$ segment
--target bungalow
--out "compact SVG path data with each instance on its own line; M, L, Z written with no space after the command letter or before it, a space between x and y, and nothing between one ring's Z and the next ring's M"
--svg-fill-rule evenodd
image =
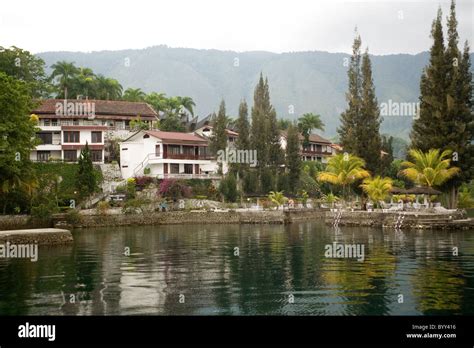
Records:
M300 154L303 161L318 161L323 163L327 163L328 158L336 153L336 149L332 146L332 142L316 134L309 134L309 142L307 146L303 145L304 136L300 134L299 137L301 142L300 149ZM284 130L280 134L280 143L283 150L285 150L287 145L287 134Z
M144 122L151 123L156 119L157 113L147 104L121 101L49 99L40 101L40 105L31 112L39 117L37 137L42 141L30 155L30 159L34 161L46 161L50 159L55 159L74 162L78 159L81 150L87 142L91 150L93 162L104 163L106 143L109 138L126 138L131 134L130 121L138 116Z
M126 179L132 177L148 175L160 178L214 178L216 165L208 151L208 140L191 133L140 130L120 143L120 149L121 169L122 177Z

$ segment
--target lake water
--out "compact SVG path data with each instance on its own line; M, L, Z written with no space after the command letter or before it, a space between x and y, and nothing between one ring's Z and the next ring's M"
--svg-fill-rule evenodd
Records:
M221 225L159 226L89 229L74 231L75 243L68 246L40 247L38 262L22 259L0 259L0 315L134 315L138 314L155 315L412 315L435 314L474 314L474 231L400 231L376 229L346 228L335 229L317 222L286 225ZM335 242L342 244L364 246L364 261L354 258L327 258L325 247Z

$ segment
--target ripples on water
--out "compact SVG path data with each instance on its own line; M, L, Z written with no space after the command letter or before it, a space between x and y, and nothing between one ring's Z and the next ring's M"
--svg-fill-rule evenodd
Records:
M349 228L334 229L315 222L286 225L213 225L133 227L78 230L74 232L75 243L69 246L39 247L39 262L33 263L28 260L0 260L0 315L43 315L138 314L155 315L389 315L474 314L474 231L398 231L375 229ZM324 257L325 245L334 242L349 244L363 244L365 248L365 260L328 258ZM453 256L453 247L459 248L459 256ZM398 302L399 294L403 294L403 303ZM130 256L123 255L130 247Z

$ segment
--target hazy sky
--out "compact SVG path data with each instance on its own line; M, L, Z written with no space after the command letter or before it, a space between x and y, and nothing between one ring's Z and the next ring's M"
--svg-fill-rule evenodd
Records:
M18 0L2 0L0 11L0 46L14 45L35 53L47 51L90 51L141 48L163 44L174 47L209 48L240 51L259 50L279 52L318 50L334 52L350 52L354 28L357 24L365 48L368 44L371 54L414 53L428 50L431 42L429 36L432 21L435 17L438 6L442 7L444 21L449 9L449 0L398 1L280 0L85 0L78 1L50 0L33 1ZM474 34L474 0L457 0L458 29L463 43L468 38L472 50Z

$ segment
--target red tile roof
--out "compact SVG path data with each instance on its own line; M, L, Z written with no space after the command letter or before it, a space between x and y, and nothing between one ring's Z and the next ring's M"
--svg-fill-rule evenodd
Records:
M331 141L328 140L316 134L310 134L309 137L309 142L331 144ZM287 132L285 131L281 131L281 135L286 138L287 136ZM299 134L299 139L303 141L304 137L302 134Z
M104 115L105 116L121 116L135 117L139 115L144 119L148 119L152 118L154 119L157 114L151 106L144 102L113 101L107 100L91 100L93 99L84 100L68 99L67 102L80 103L94 103L95 113L98 116ZM32 113L40 115L56 115L56 104L59 102L64 104L64 99L46 99L39 102L41 102L40 106L33 110Z
M200 143L207 144L207 140L200 137L191 133L174 132L156 131L144 131L145 133L165 141L177 141L192 142L196 142Z

